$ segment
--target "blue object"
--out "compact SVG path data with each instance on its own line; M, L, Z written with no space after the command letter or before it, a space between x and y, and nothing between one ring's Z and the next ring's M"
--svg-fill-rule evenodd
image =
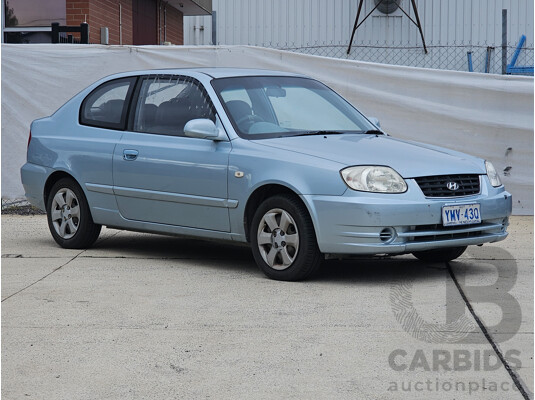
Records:
M516 66L516 63L526 40L526 36L522 35L513 55L511 63L507 65L507 74L529 75L534 76L534 66Z
M469 72L473 72L472 54L472 53L470 50L468 53L467 51L468 67Z
M28 201L47 212L51 234L62 247L88 247L97 239L101 225L128 230L250 242L256 262L269 277L284 280L304 279L318 266L322 255L398 254L413 252L418 257L435 257L438 261L458 257L466 246L505 240L513 199L500 182L494 169L482 159L439 147L400 140L386 134L333 91L317 81L300 75L269 71L212 68L145 71L117 74L101 80L76 95L51 116L32 122L26 162L20 172Z
M522 35L516 48L511 61L510 66L513 67L515 66L520 53L523 46L526 40L526 36L524 35Z

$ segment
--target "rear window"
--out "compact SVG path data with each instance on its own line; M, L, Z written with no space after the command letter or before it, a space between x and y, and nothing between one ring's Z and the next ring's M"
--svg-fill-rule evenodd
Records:
M124 129L126 120L127 109L136 79L135 77L114 80L104 83L91 92L83 101L80 112L80 123L86 125L104 128L117 129Z

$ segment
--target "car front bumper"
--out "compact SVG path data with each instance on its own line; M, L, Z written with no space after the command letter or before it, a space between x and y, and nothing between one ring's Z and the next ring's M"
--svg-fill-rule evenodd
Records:
M328 254L350 254L361 255L384 254L396 254L450 247L476 245L503 240L507 237L508 218L512 210L512 196L502 187L492 188L486 176L482 176L480 194L471 196L452 198L426 198L414 180L407 178L408 192L401 194L384 194L357 192L349 189L341 196L304 195L302 198L308 207L313 220L320 250ZM449 205L469 204L480 203L482 223L444 228L442 221L442 207Z

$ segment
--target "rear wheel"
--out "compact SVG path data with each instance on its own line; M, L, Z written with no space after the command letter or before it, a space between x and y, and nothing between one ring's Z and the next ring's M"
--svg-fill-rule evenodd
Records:
M467 247L463 246L464 247L456 247L415 252L412 253L415 257L423 261L432 262L445 262L450 261L459 257L463 254Z
M73 180L69 178L63 178L54 184L49 194L47 204L47 214L49 229L55 241L61 246L65 248L86 248L91 246L97 239L100 233L101 226L94 223L92 219L87 201L83 192L79 185Z
M257 210L253 218L250 231L252 249L255 260L264 273L270 278L278 280L291 281L303 280L316 272L320 265L322 258L318 247L312 222L306 208L300 201L293 197L285 195L277 195L264 201Z

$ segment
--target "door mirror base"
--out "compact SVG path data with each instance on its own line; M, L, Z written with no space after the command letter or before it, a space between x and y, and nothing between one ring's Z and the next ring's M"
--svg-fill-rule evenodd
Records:
M380 122L378 119L379 118L373 117L369 117L368 120L373 123L376 127L380 128L381 127Z

